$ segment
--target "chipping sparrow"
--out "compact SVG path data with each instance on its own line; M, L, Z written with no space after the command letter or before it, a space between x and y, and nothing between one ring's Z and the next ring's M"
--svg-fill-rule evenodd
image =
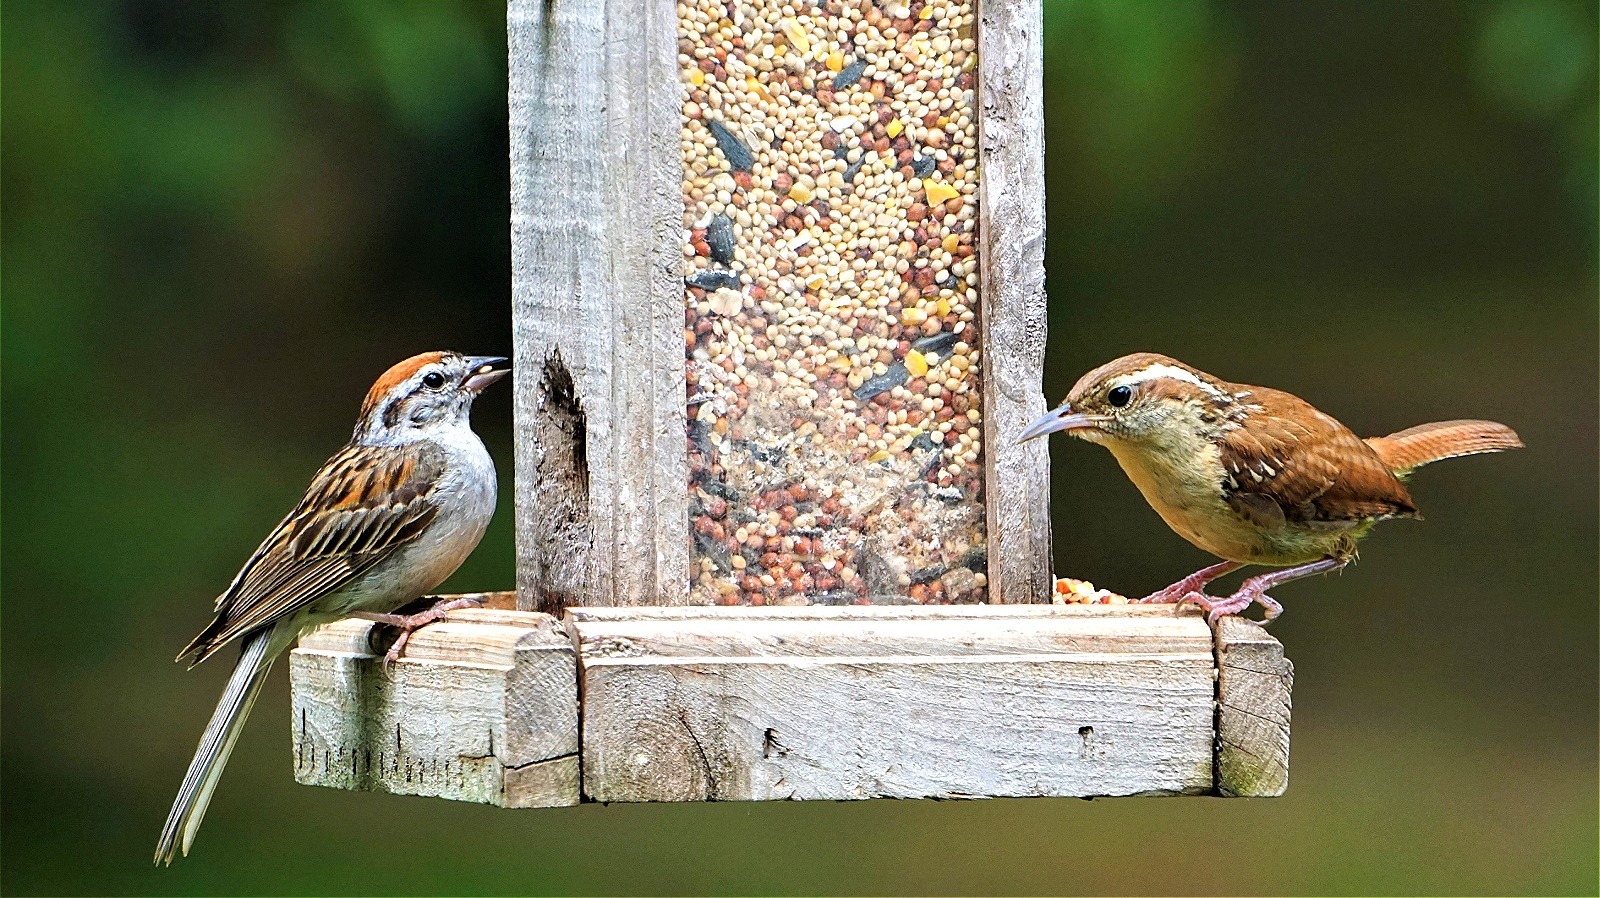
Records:
M186 774L158 842L155 860L169 865L179 845L186 856L226 761L275 658L309 628L346 616L359 616L402 627L402 637L385 661L397 655L409 631L441 616L441 606L407 618L386 613L429 592L443 582L475 548L495 510L496 478L492 459L470 427L469 412L476 395L505 374L499 357L466 357L450 352L430 352L402 361L383 374L367 393L351 442L331 457L316 474L304 498L259 547L216 602L216 618L177 657L197 665L236 637L243 637L241 655Z

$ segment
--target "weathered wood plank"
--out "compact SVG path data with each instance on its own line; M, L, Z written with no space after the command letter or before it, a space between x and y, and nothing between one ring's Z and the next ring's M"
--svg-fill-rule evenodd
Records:
M1041 390L1046 333L1046 302L1043 264L1045 223L1042 10L1040 0L980 0L978 30L980 175L979 192L980 298L984 338L982 360L990 602L1002 603L1048 602L1051 582L1051 545L1049 504L1049 456L1044 440L1018 446L1015 441L1028 423L1046 410Z
M602 605L681 603L687 600L688 552L682 301L679 275L682 208L675 5L665 0L511 0L508 7L514 339L515 344L516 474L519 608L557 610L571 601Z
M570 638L552 617L528 613L469 609L451 613L445 621L416 631L390 677L385 676L371 642L375 625L357 620L340 621L307 634L290 656L295 777L305 784L439 797L513 807L569 805L580 800L575 656Z
M1174 614L1170 606L1018 606L570 609L564 627L543 615L504 609L510 595L489 594L490 609L453 612L446 622L418 631L391 681L379 672L369 623L347 620L310 633L291 657L296 778L303 783L443 797L511 806L570 804L579 800L579 753L590 800L660 800L1165 794L1279 795L1286 788L1290 668L1277 641L1254 624L1228 618L1212 633L1195 613ZM579 749L579 694L584 738Z
M744 620L755 621L794 620L863 621L964 619L995 620L1038 618L1095 618L1118 617L1153 618L1199 617L1198 612L1191 610L1178 611L1171 605L1148 605L1032 604L999 606L986 604L952 605L907 605L839 606L688 606L615 608L575 607L566 609L566 617L573 621L718 620Z
M1223 795L1247 797L1277 797L1287 790L1293 677L1293 664L1285 658L1282 645L1258 624L1235 617L1223 617L1217 625L1218 706L1217 791Z
M583 658L623 655L677 657L855 657L954 656L1068 653L1140 654L1205 652L1211 643L1195 617L1102 615L1078 617L1019 616L987 619L964 617L901 618L838 617L835 622L822 619L756 619L747 617L695 619L689 624L655 619L596 621L579 624Z
M1214 722L1213 646L1209 630L1194 616L1123 614L905 619L906 609L858 609L854 620L738 619L569 620L579 639L583 702L585 796L598 801L825 799L1057 795L1062 796L1200 793L1212 789ZM860 612L894 611L875 622L861 620Z

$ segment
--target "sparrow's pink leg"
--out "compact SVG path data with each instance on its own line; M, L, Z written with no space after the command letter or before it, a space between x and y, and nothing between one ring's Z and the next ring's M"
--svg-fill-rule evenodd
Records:
M1197 594L1206 599L1204 588L1208 583L1241 567L1242 563L1225 561L1202 569L1184 578L1161 590L1138 600L1139 603L1173 603L1182 601L1191 594Z
M385 655L383 661L384 670L388 671L402 655L411 634L418 629L444 618L450 611L472 607L480 607L483 603L482 597L464 596L451 599L442 599L423 611L409 615L389 614L361 611L352 612L350 616L383 624L398 630L398 636Z
M1288 582L1342 568L1350 559L1327 558L1274 571L1246 579L1237 592L1226 598L1213 599L1194 592L1181 600L1185 604L1194 604L1207 611L1207 622L1214 623L1223 615L1241 613L1253 603L1260 603L1264 610L1263 623L1272 621L1282 613L1282 606L1266 594L1267 590Z

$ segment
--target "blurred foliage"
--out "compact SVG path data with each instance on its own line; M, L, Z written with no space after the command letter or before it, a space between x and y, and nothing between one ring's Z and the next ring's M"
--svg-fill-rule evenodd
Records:
M1071 51L1051 55L1057 78L1073 86L1054 95L1060 101L1050 109L1056 121L1072 121L1076 135L1083 138L1075 164L1086 175L1083 202L1098 206L1111 205L1133 211L1159 202L1162 193L1203 161L1203 153L1215 138L1217 104L1229 94L1235 69L1231 21L1213 5L1201 3L1114 3L1067 0L1049 4L1046 35L1052 46L1070 46Z
M1428 522L1381 527L1355 572L1282 590L1288 613L1274 628L1297 663L1294 785L1279 801L1152 800L585 808L525 813L299 788L287 776L282 674L261 703L191 858L166 871L147 866L155 834L225 671L184 672L167 660L205 620L211 598L347 431L365 385L390 362L421 349L509 350L504 6L487 2L7 2L0 8L3 378L3 722L0 886L10 893L1022 892L1595 893L1597 547L1596 4L1561 0L1485 3L1047 2L1045 12L1051 333L1046 392L1056 399L1080 372L1126 350L1162 350L1229 378L1290 388L1370 434L1447 416L1499 417L1523 431L1527 452L1431 467L1414 484ZM1061 443L1052 450L1059 568L1135 594L1162 584L1204 560L1160 525L1103 451ZM502 514L452 586L479 590L512 583L509 390L481 402L476 424L502 465Z

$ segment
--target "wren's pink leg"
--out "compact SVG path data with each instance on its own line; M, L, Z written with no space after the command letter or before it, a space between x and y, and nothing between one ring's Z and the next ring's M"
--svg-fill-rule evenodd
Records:
M1241 567L1242 563L1225 561L1202 569L1182 579L1159 591L1137 600L1141 603L1172 603L1179 602L1192 594L1197 594L1203 598L1209 598L1204 595L1204 588L1208 583Z
M1247 579L1233 595L1226 598L1212 599L1193 594L1184 598L1183 602L1197 605L1206 611L1208 622L1214 623L1223 615L1238 614L1254 603L1260 602L1264 610L1263 623L1269 622L1281 614L1282 606L1266 594L1267 590L1292 581L1342 568L1349 560L1332 557L1278 570Z
M464 608L481 606L483 602L480 597L466 596L452 599L442 599L423 611L410 615L389 614L361 611L352 612L350 616L383 624L399 630L399 634L383 659L383 666L386 672L401 657L411 634L416 630L444 618L448 612Z

